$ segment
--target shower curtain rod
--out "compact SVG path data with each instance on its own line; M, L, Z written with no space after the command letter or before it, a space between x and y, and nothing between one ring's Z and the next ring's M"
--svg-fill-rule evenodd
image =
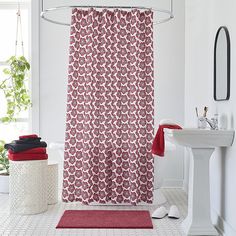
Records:
M170 10L153 8L152 7L136 6L103 6L83 5L75 5L61 6L50 8L44 9L44 0L42 0L41 5L42 8L41 13L41 18L49 22L60 25L69 26L70 26L70 23L67 23L51 19L47 16L50 12L68 9L77 8L88 8L107 9L132 9L147 10L151 10L155 12L165 13L166 17L153 23L154 24L159 24L164 23L174 18L173 11L173 0L170 0Z

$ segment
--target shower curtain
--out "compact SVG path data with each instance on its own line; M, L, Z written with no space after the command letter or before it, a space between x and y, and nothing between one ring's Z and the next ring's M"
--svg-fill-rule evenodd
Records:
M87 204L92 202L105 203L128 203L134 205L141 202L152 203L153 195L153 158L151 152L153 136L153 44L153 14L150 10L142 11L137 10L127 11L117 9L113 11L108 10L98 11L94 9L83 10L76 8L72 10L72 19L70 35L69 67L65 142L63 187L62 198L65 202L78 201Z

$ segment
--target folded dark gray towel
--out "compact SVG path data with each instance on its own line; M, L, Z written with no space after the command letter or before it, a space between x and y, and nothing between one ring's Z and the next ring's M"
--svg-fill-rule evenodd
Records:
M39 137L37 138L30 138L19 140L14 140L10 143L23 144L27 144L36 143L40 143L41 138Z
M13 151L15 153L21 152L24 151L35 148L40 147L45 147L45 148L47 147L47 143L43 141L34 142L28 143L17 143L13 141L12 143L6 144L4 146L5 149L9 150L9 149ZM18 139L17 141L19 141Z

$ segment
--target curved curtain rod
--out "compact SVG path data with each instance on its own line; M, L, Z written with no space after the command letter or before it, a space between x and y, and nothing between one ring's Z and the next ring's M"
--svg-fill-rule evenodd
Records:
M174 18L173 11L173 0L170 0L170 10L160 9L153 8L151 7L131 6L99 6L85 5L81 5L59 6L57 7L44 9L44 0L42 0L41 5L42 7L41 14L40 14L42 18L43 19L49 22L60 25L69 26L71 25L68 23L62 22L48 18L47 15L48 14L51 12L56 11L73 8L84 8L111 9L132 9L147 10L151 10L155 12L160 12L166 14L166 16L164 19L154 22L154 24L159 24L164 23Z

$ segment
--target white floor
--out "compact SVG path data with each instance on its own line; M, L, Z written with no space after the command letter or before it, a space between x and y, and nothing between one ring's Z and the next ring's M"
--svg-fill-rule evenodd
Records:
M78 203L58 203L58 204L49 206L48 212L36 215L21 216L9 215L9 197L5 194L0 194L0 235L19 236L25 235L30 236L64 235L68 236L72 235L85 236L179 236L184 235L181 229L181 223L187 212L187 198L185 193L179 189L163 189L161 190L167 199L166 208L173 204L177 205L181 214L181 218L177 220L175 219L170 219L167 217L163 219L157 219L153 220L154 229L103 229L55 229L56 226L65 209L114 209L149 210L151 214L157 207L157 205L147 206L85 206Z

